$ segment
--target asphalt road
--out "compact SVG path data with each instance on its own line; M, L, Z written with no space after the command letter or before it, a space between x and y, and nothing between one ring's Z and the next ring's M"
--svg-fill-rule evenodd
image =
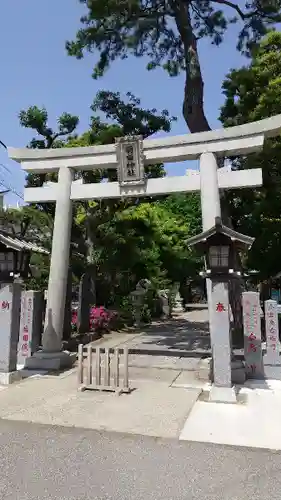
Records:
M18 423L0 420L0 500L25 500L93 500L97 499L104 500L219 500L280 500L281 490L281 454L265 451L238 449L227 447L190 443L105 433L77 429L48 427L24 423Z

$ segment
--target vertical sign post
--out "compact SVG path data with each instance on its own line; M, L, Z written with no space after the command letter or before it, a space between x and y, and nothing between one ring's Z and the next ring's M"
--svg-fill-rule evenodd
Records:
M19 367L24 367L26 359L30 357L39 348L40 338L40 334L42 330L42 316L43 298L41 292L33 291L24 291L22 294L21 305L20 328L17 357L17 363Z
M253 379L264 379L264 370L262 354L261 335L260 301L259 293L255 292L244 292L242 295L244 331L244 351L245 363L246 377Z
M267 348L266 359L266 364L274 366L280 366L280 358L279 351L280 353L279 332L278 317L277 302L274 300L266 300L265 303L265 315L266 337L266 344Z
M210 393L210 401L236 403L236 393L232 386L231 367L231 353L230 332L229 309L228 287L226 282L218 282L212 281L212 293L210 321L210 331L212 339L213 364L214 380Z
M216 283L212 283L212 305L211 324L210 326L212 331L213 345L214 380L214 384L219 387L231 387L231 358L230 337L229 304L227 283Z
M18 283L14 283L4 287L0 291L0 327L1 339L0 362L0 372L7 374L16 371L17 353L17 345L19 333L20 306L21 290L21 285Z

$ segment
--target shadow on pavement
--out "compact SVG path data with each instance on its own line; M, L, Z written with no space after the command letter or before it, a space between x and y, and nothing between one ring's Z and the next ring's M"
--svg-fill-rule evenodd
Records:
M182 318L173 318L160 324L154 324L148 327L143 332L141 336L133 341L132 344L128 344L129 349L131 354L144 354L186 357L201 357L208 356L211 351L209 328L208 322L197 322L189 321L181 317Z

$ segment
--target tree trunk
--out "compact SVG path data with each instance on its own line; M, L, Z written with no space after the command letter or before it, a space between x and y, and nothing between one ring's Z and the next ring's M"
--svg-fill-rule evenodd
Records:
M212 130L204 113L204 84L201 71L198 53L197 40L193 30L189 10L189 5L185 0L174 2L171 0L172 6L175 13L175 19L177 27L182 39L185 53L185 67L186 75L184 91L183 114L187 125L191 133L202 132ZM243 343L242 310L241 302L242 286L242 280L231 280L229 286L229 295L233 316L233 337L234 344L239 344ZM226 225L232 228L232 223L229 214L229 210L225 199L222 205L222 217ZM218 166L223 166L223 161L218 161Z
M175 21L183 43L185 58L185 67L186 75L184 91L183 114L188 127L191 133L206 131L211 130L207 119L204 112L204 84L201 71L197 46L197 40L192 27L188 2L177 0L177 2L172 2L172 7L175 13Z

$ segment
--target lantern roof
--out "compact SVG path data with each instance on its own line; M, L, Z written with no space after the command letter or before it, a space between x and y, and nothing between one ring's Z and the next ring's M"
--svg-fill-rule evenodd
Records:
M211 228L193 237L189 238L186 242L188 246L197 246L195 245L202 246L199 244L206 243L212 236L220 234L225 236L232 240L235 245L240 249L245 249L251 247L255 239L251 237L238 232L222 224L221 217L216 217L215 221L215 225Z
M0 243L7 247L19 252L26 251L43 254L49 254L49 252L45 249L33 243L29 242L28 242L9 232L1 229L0 232Z

